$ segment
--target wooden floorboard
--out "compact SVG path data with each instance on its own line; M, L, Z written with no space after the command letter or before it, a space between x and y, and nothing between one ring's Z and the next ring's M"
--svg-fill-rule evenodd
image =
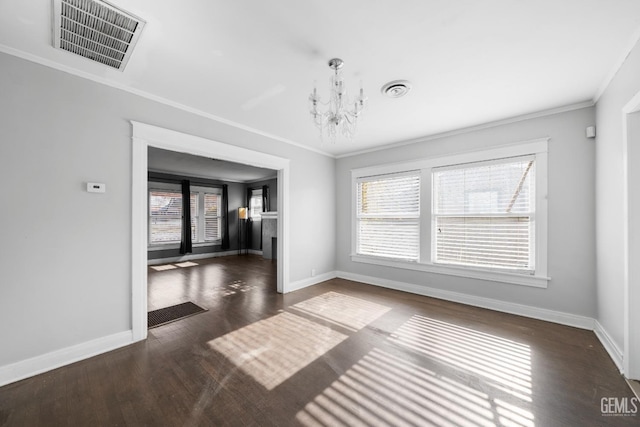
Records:
M164 270L149 267L149 310L191 301L210 310L151 330L147 340L0 388L0 426L318 426L389 425L514 426L518 427L640 425L640 416L602 416L601 398L632 399L633 395L593 332L337 279L285 295L276 294L276 263L256 256L235 256L170 265Z

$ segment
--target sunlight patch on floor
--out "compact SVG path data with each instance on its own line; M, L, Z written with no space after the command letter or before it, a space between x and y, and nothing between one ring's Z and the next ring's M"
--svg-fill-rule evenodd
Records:
M327 293L314 297L296 304L291 308L306 314L354 331L360 330L389 311L391 309L385 306L354 297L335 292L327 292Z
M208 342L211 349L220 352L243 371L270 391L340 343L347 338L347 336L293 314L285 312L275 316L259 321Z
M149 267L156 271L164 271L171 270L179 268L172 264L167 264L165 265L161 265L151 266Z
M176 263L175 265L182 268L191 267L199 265L198 263L190 261L185 261L187 262Z
M374 349L296 414L296 420L306 426L375 426L382 425L405 426L460 426L464 427L479 426L492 427L496 426L496 414L487 395L452 379L437 374L416 364L379 349Z
M391 341L403 347L408 348L438 361L483 377L488 384L501 391L516 397L526 402L532 402L531 365L531 356L529 346L488 334L415 314L390 337Z
M243 281L238 280L226 285L226 289L223 290L223 296L228 296L233 295L237 293L244 293L258 288L254 285L249 285Z

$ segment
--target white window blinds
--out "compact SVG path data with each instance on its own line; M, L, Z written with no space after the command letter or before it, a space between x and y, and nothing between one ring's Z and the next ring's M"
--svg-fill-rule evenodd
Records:
M432 175L433 185L433 214L432 218L434 242L432 256L434 262L438 263L534 272L535 178L534 156L528 156L485 162L460 165L433 169Z
M204 193L204 229L205 233L204 238L205 241L216 241L221 239L221 195L212 193Z
M149 209L150 213L149 224L149 243L155 243L181 242L182 218L182 192L174 191L153 190L149 192Z
M250 200L249 206L250 210L250 217L254 220L261 220L262 209L262 190L252 190Z
M196 242L198 234L198 223L199 225L198 215L199 211L198 206L198 193L193 193L193 191L190 195L190 208L191 230L191 234L192 242Z
M419 172L359 178L357 182L357 241L356 250L357 254L376 256L414 261L419 260L419 237L420 197L420 179Z

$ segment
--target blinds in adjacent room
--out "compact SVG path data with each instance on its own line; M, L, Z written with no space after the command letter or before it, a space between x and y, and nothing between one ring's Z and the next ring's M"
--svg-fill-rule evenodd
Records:
M420 182L419 171L415 172L359 178L357 182L357 243L356 253L362 255L369 255L414 261L419 259Z
M212 193L204 193L204 209L205 219L204 224L205 230L204 241L215 241L220 240L222 235L221 230L221 195Z
M153 190L149 192L149 243L160 243L181 242L182 218L182 194L178 191L169 191Z
M432 230L435 240L432 256L434 262L438 263L534 272L534 266L535 182L534 156L527 156L486 162L466 164L433 169L433 205Z
M191 222L191 232L192 242L196 242L198 234L199 215L198 200L198 194L192 192L190 195L190 208L191 216L190 214Z

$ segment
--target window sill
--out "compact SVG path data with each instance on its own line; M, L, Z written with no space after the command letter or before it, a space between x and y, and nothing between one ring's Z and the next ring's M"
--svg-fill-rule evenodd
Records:
M352 254L350 259L354 262L377 265L388 267L433 273L498 282L541 288L547 288L550 278L542 276L533 276L521 274L498 271L491 271L462 267L439 265L428 263L411 262Z

